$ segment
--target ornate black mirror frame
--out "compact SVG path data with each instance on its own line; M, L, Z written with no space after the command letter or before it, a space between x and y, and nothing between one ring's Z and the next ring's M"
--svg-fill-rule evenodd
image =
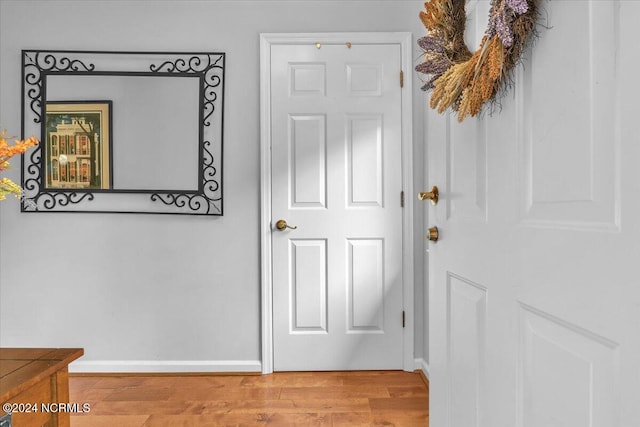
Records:
M22 178L23 190L23 202L20 209L24 212L93 212L222 215L222 172L224 53L188 53L25 50L22 50L22 136L36 135L42 142L23 156ZM46 137L44 112L47 100L47 80L48 76L87 76L190 77L198 79L198 141L192 142L198 145L198 178L197 189L181 190L138 190L110 188L51 188L45 184L46 174L45 164L46 150L51 149Z

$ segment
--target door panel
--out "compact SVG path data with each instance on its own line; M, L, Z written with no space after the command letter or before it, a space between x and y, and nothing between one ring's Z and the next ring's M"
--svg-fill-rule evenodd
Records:
M533 226L565 227L583 229L618 229L619 194L617 190L616 163L618 155L617 138L620 123L615 120L618 93L615 52L620 50L616 24L618 1L591 1L574 4L568 0L554 5L555 17L572 15L572 19L582 22L580 31L571 25L545 32L531 53L531 65L525 68L518 100L520 115L517 120L519 140L522 145L522 217L524 222ZM550 109L550 94L567 98ZM597 40L597 45L590 45L589 40ZM572 167L566 167L569 159Z
M347 173L348 207L383 207L383 172L382 119L382 115L370 116L358 116L348 115L346 119L347 127L346 140L347 158Z
M447 376L449 383L448 388L451 393L450 399L452 403L449 414L451 425L470 426L477 426L478 411L482 410L486 391L485 362L487 299L487 289L462 277L449 273L447 277L447 340L449 344L447 351L447 364L457 369L451 369Z
M348 248L347 253L347 275L348 316L349 322L347 331L351 333L358 333L364 331L371 331L384 332L384 323L383 310L385 297L384 292L384 239L347 239Z
M295 209L316 208L326 208L326 117L326 115L289 115L290 127L290 160L288 164L290 180L290 208Z
M326 94L326 64L322 63L304 62L300 63L290 62L288 66L289 72L290 92L290 96L302 96L307 97L311 96L324 97Z
M447 120L446 152L446 192L451 195L456 195L446 199L447 218L452 220L475 221L487 221L487 163L486 124L478 121L468 121L461 124L454 120Z
M289 298L290 307L289 312L291 319L291 333L318 332L327 332L327 280L326 273L327 259L326 255L327 249L326 240L298 240L290 239L290 266L291 294Z
M560 421L560 425L573 425L577 422L581 425L616 426L616 373L618 344L605 338L597 336L591 332L524 304L519 304L519 317L521 344L521 364L519 368L518 399L521 409L519 423L524 426L547 426Z
M640 31L636 21L640 13L640 2L595 0L578 2L557 0L545 3L542 19L546 25L517 73L512 95L503 98L501 111L459 124L453 119L429 112L426 137L429 162L429 184L441 187L441 203L428 209L431 223L441 230L439 242L429 244L430 371L430 422L437 427L540 427L559 426L628 427L636 425L640 415L638 392L640 385L640 292L636 268L640 255L640 170L636 165L640 155L636 71L640 64L640 52L636 46Z
M354 45L349 48L344 45L276 45L271 47L272 223L283 218L293 227L272 233L273 280L274 369L285 370L399 369L403 367L402 312L403 279L402 274L402 209L400 205L402 178L400 58L400 45Z

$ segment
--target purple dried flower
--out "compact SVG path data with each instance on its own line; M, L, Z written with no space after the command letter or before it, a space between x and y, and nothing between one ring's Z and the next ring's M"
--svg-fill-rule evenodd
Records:
M489 20L489 24L490 30L488 35L490 36L496 33L500 39L505 47L509 47L513 44L514 40L513 32L510 26L507 18L504 9L502 9L491 16Z
M451 65L450 61L443 56L438 57L425 60L424 62L416 66L415 69L418 72L426 74L434 74L439 75L445 72Z
M528 0L506 0L506 5L512 9L517 15L520 15L527 12L529 7L527 1Z
M435 87L434 82L440 77L439 75L433 77L425 84L421 87L421 90L426 91L434 88Z
M425 51L444 52L444 44L447 42L441 37L425 36L420 38L417 42L420 47Z
M490 38L495 35L496 32L495 29L493 16L492 15L489 19L489 24L486 33L487 38Z

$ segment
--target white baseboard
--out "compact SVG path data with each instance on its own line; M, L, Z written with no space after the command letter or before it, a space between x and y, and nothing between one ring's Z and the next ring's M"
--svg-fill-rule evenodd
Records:
M430 379L429 365L428 364L423 358L419 358L415 359L415 369L420 370L423 372L427 379Z
M107 360L85 361L79 360L72 362L69 366L69 372L72 373L206 373L243 372L260 373L262 369L260 361L158 361L136 360Z

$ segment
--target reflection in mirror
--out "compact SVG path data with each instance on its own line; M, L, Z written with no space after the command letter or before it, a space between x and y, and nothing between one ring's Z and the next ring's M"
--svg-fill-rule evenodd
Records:
M136 212L222 215L222 138L224 53L157 53L54 51L23 51L24 85L23 134L38 134L43 142L31 156L24 156L23 181L25 202L22 211Z
M46 177L44 185L47 189L112 189L111 136L111 101L69 101L55 102L47 101L46 106L44 142L45 148L44 172Z
M159 76L49 75L46 82L48 102L67 99L110 99L114 106L112 114L114 125L112 139L113 162L115 166L113 178L113 189L142 190L166 190L193 191L198 189L198 145L191 142L198 141L198 78L186 76L165 77Z

